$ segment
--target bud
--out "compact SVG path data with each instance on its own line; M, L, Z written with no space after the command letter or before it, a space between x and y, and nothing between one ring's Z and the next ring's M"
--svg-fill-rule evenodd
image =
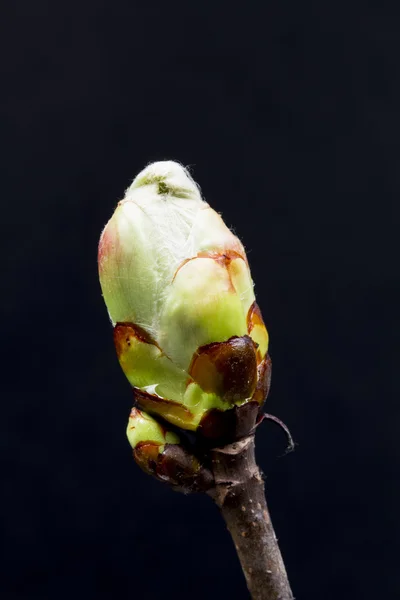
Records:
M146 472L182 491L186 492L206 491L211 488L214 482L211 472L200 463L198 459L181 445L179 437L173 432L167 430L159 423L149 415L133 407L130 416L127 429L127 437L133 449L133 455L138 465Z
M204 435L218 436L218 428L207 426L211 416L231 411L250 403L258 409L268 393L271 363L267 354L268 334L254 296L253 285L244 248L236 236L227 228L222 219L202 198L198 187L185 169L177 163L167 161L151 164L136 177L102 233L99 246L99 273L103 294L114 329L114 340L120 364L133 388L140 407L184 429L203 431Z

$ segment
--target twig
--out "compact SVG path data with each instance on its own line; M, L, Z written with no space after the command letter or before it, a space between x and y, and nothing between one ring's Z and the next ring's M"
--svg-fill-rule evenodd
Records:
M293 600L293 596L266 503L263 480L255 461L254 436L252 435L234 443L211 450L212 468L215 479L215 487L210 494L220 509L234 542L252 599L257 600Z

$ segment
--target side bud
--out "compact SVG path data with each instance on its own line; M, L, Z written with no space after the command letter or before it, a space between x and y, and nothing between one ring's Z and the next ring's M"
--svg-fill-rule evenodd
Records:
M177 163L166 161L150 165L136 177L102 234L99 246L99 273L103 294L114 329L114 340L120 364L135 391L136 400L140 407L183 429L199 430L213 438L220 437L216 423L221 421L221 413L233 411L251 402L255 416L264 401L269 388L271 364L268 355L268 334L254 296L253 285L245 251L239 239L230 231L221 218L201 197L199 189L186 170ZM234 430L223 435L236 437ZM213 427L205 426L212 417Z
M151 416L136 408L132 408L127 428L127 437L133 449L133 455L138 465L147 473L185 493L204 491L210 490L214 483L212 473L200 463L197 458L181 445L179 437L173 432L167 430Z

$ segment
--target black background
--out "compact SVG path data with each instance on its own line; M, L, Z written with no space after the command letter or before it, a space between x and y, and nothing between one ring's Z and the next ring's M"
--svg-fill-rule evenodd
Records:
M247 249L258 297L270 334L274 374L268 410L286 421L299 445L294 453L282 459L286 439L274 425L264 424L257 437L258 459L266 475L269 505L297 600L398 598L400 594L399 557L399 408L395 374L399 352L395 347L400 291L398 256L400 170L399 20L392 5L384 2L310 2L225 3L45 2L9 2L0 23L2 99L1 266L2 291L1 516L3 554L0 583L3 600L141 598L247 598L246 588L229 536L214 505L204 496L183 497L147 477L134 465L124 433L132 395L116 359L108 320L98 284L96 258L99 233L132 179L150 160L175 159L190 166L206 197L242 239Z

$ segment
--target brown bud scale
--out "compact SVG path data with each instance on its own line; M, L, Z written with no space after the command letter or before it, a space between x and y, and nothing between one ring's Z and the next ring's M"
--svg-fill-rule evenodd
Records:
M120 322L115 325L113 333L114 341L115 346L118 358L119 360L128 345L130 347L132 337L136 338L144 343L151 344L159 348L157 342L141 327L132 323L120 323Z
M161 453L160 449L162 445L149 442L140 442L134 449L133 454L136 462L145 472L154 476L158 479L186 493L195 492L207 492L214 484L214 479L210 470L204 466L200 464L199 460L182 446L177 444L165 444Z
M189 374L200 386L204 391L215 393L225 401L232 404L251 397L256 388L257 378L257 365L255 344L248 335L240 337L235 336L224 342L217 342L201 346L193 356L189 370Z
M135 399L140 408L152 414L156 414L167 419L171 423L178 426L183 424L185 429L194 418L193 413L185 406L177 402L171 400L167 400L158 396L147 393L137 388L134 388Z
M252 397L252 400L255 400L261 406L267 398L269 391L271 382L272 366L272 362L270 356L267 354L263 360L259 365L257 369L258 373L258 379L256 388Z
M226 411L222 411L218 409L212 409L203 416L198 429L199 434L214 444L217 439L219 444L235 441L248 435L255 427L260 408L258 403L254 401L250 401L240 406L235 407Z

